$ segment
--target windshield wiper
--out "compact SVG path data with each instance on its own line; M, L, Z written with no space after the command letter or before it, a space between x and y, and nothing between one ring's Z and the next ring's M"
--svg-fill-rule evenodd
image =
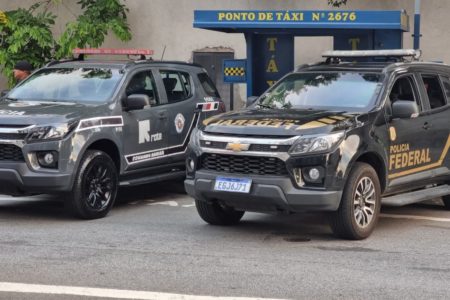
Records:
M18 99L17 98L5 97L1 99L12 101L18 101Z
M257 105L262 108L272 109L273 107L269 105L258 103Z

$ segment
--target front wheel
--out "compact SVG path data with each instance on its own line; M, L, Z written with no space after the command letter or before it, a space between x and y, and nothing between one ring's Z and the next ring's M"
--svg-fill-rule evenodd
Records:
M198 213L203 220L208 223L212 225L235 225L240 221L243 216L245 212L241 211L237 211L230 207L225 207L216 202L210 203L202 201L196 199L195 202Z
M378 220L381 204L381 190L378 176L375 170L369 164L358 162L351 171L346 183L339 208L336 212L332 213L331 220L331 226L335 235L342 238L354 240L360 240L368 237L374 229Z
M107 215L114 203L118 188L118 179L117 170L111 158L104 152L96 150L88 150L83 157L80 164L71 194L68 197L67 202L68 208L74 216L84 219L94 219L101 218Z

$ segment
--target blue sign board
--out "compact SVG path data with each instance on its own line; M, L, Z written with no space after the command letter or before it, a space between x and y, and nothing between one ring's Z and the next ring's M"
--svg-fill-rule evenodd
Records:
M333 49L338 50L398 49L403 47L403 33L409 30L409 18L404 10L372 11L344 10L222 10L195 10L194 15L194 27L224 32L243 33L246 41L247 64L245 68L245 76L224 74L224 82L242 82L246 79L248 96L260 95L269 87L294 68L294 53L295 49L294 36L333 36Z
M229 83L245 83L247 79L246 73L247 75L246 60L244 59L226 59L224 60L223 61L223 78L224 82Z
M213 29L226 28L232 29L239 32L239 29L260 28L274 28L319 29L394 29L408 31L409 27L408 17L404 11L322 11L300 10L278 11L236 11L196 10L194 13L194 27L199 28L209 28Z
M294 37L291 35L267 34L263 35L258 35L254 36L253 41L254 46L252 55L253 61L259 62L253 65L253 82L257 83L253 88L252 95L261 95L271 86L282 77L293 70L294 64Z

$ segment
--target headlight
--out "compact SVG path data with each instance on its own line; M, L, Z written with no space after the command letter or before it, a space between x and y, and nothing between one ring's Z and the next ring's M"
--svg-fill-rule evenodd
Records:
M302 154L320 152L327 152L331 150L341 142L344 136L344 132L340 132L336 133L324 135L303 136L298 139L294 144L289 151L290 155L295 155Z
M32 128L28 133L26 140L28 142L32 142L44 140L55 140L64 138L66 135L76 127L76 123L72 123L70 124L60 124L48 126L43 126Z

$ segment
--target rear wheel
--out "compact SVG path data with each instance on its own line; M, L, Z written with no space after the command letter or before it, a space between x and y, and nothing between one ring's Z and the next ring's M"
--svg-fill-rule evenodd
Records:
M245 212L241 211L237 211L232 208L228 207L221 206L220 204L216 202L210 203L202 201L196 199L195 202L198 213L203 220L208 223L212 225L234 225L238 223L241 219Z
M381 204L381 190L378 176L375 170L369 164L357 162L350 174L345 186L339 209L331 215L331 226L335 235L342 238L354 240L358 240L366 238L371 234L378 220Z
M117 170L111 158L104 152L96 150L88 150L83 157L75 180L72 192L68 197L67 202L68 208L74 216L85 219L94 219L101 218L107 215L114 203L116 197L118 186L118 179Z

